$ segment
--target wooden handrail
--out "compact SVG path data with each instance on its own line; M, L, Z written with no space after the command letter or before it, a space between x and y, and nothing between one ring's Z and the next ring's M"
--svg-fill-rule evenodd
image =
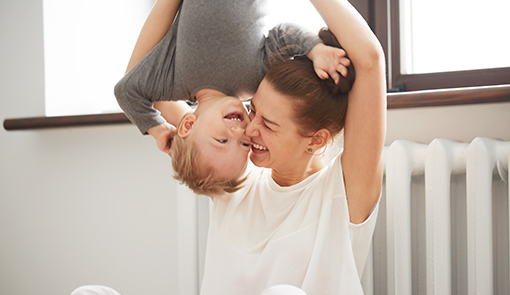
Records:
M396 93L388 93L387 98L387 105L388 109L442 106L472 104L503 102L510 102L510 85L499 85L495 86L490 86L434 90L430 90ZM106 114L53 117L37 117L8 119L4 120L4 129L10 131L49 128L81 126L89 126L119 124L131 123L123 113Z
M124 113L112 113L110 114L84 115L52 117L36 117L24 118L8 119L4 120L4 128L7 130L24 130L48 128L67 127L86 126L109 125L130 123L130 122Z

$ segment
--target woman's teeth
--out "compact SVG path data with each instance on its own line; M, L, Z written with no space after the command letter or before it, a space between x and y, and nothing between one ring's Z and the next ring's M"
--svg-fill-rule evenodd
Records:
M252 145L255 149L265 151L263 150L268 150L266 147L259 145L255 143L252 143Z

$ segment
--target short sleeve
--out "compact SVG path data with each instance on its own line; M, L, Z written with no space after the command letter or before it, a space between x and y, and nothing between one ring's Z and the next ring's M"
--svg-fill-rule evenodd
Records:
M359 277L361 278L366 261L368 256L371 243L377 220L379 207L379 200L372 210L369 216L363 223L357 224L349 223L349 227L354 258L356 263L357 268Z

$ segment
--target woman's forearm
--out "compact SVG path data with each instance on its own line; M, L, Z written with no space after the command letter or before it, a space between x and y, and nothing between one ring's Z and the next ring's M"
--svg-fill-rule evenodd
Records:
M356 75L354 83L349 93L349 104L345 118L344 135L344 148L341 159L345 186L349 209L350 221L354 223L362 223L369 215L371 210L378 201L381 189L383 170L381 157L385 139L386 121L386 90L384 56L381 45L359 12L347 0L310 0L347 53L354 66Z
M182 0L158 0L153 7L142 28L129 62L126 72L128 72L133 67L151 50L160 42L168 31L174 20Z

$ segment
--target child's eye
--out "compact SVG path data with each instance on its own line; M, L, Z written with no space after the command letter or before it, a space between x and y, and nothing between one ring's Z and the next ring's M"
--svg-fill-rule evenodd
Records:
M242 145L247 147L251 145L251 143L247 143L241 142Z
M217 140L219 143L225 144L229 141L226 139L221 139Z

